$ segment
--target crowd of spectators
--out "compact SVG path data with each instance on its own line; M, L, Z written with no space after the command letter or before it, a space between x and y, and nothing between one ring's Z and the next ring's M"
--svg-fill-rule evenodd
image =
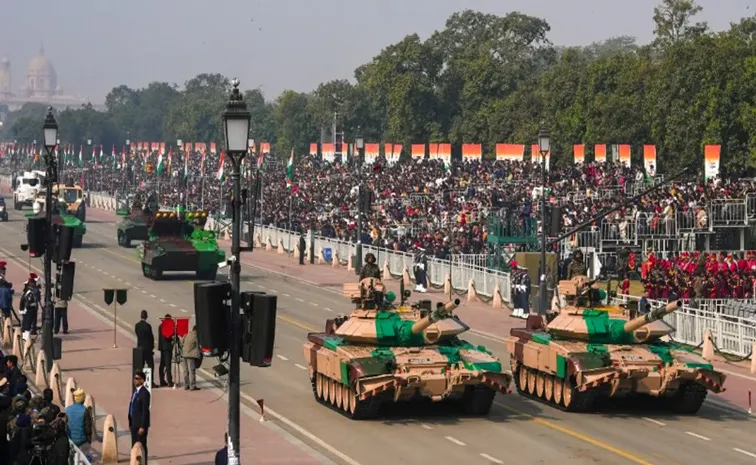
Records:
M452 162L449 167L439 160L402 160L390 166L382 159L373 164L358 166L352 163L330 163L316 157L306 156L296 158L294 173L295 195L290 195L287 189L285 160L269 157L258 172L253 156L241 176L251 198L257 198L254 193L259 175L261 196L255 214L263 224L298 230L312 229L323 236L355 242L357 233L357 197L359 184L374 194L371 211L364 220L362 242L403 251L421 247L431 256L444 259L453 254L485 254L491 251L486 240L489 233L488 220L492 215L518 227L511 235L536 234L539 229L538 200L541 194L540 165L534 162L480 161ZM67 163L61 170L61 179L83 184L86 189L121 196L158 192L161 205L172 206L185 202L191 208L201 208L213 213L226 213L231 186L228 177L217 177L218 155L191 153L185 179L183 158L174 156L173 166L159 174L145 171L143 156L135 156L123 167L106 163L83 168ZM676 222L683 221L694 229L708 227L707 208L713 200L741 198L756 190L752 181L715 178L706 182L693 175L670 184L588 227L607 236L614 235L621 242L635 231L657 230L660 236L676 236ZM596 214L647 188L661 178L649 175L642 166L588 163L583 165L554 166L549 169L546 192L549 203L562 206L562 226L566 229L586 221ZM154 154L146 160L154 164L157 158Z

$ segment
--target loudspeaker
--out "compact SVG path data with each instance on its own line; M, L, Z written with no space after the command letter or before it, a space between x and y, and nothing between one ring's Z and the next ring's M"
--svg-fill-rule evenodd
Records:
M198 342L201 348L208 349L221 353L228 350L228 335L230 311L225 302L230 296L231 287L230 283L220 282L202 283L197 281L194 285L194 295L195 313L198 336Z
M67 262L60 265L60 269L56 276L57 282L56 290L57 292L57 297L62 300L70 300L73 294L75 271L75 262Z
M70 260L73 244L74 228L67 226L61 226L57 228L57 234L55 248L55 252L52 259L57 263L65 262Z
M273 354L275 335L277 300L277 295L253 294L252 299L252 313L245 313L243 318L244 324L244 331L242 351L242 360L253 366L264 367L270 366Z
M144 366L144 351L140 348L137 347L132 349L132 374L137 371L143 370Z
M40 256L44 254L45 250L46 224L46 218L29 218L27 228L27 242L29 246L29 254L32 256Z
M52 352L53 360L58 360L62 359L62 339L58 337L54 337L53 339Z
M562 216L562 211L561 207L557 206L551 206L547 207L548 235L553 237L561 235L562 223L563 225Z

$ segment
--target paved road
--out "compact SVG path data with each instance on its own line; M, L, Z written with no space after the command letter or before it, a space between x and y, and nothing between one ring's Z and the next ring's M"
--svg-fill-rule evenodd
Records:
M397 410L381 421L361 422L350 421L316 404L311 393L301 347L307 332L322 330L325 319L337 313L349 311L349 303L328 292L258 269L245 266L243 280L244 290L260 290L279 294L279 314L274 365L268 369L242 368L242 389L245 399L264 398L266 408L280 425L337 462L368 465L403 460L443 463L471 462L480 463L508 463L514 460L530 463L564 463L568 464L611 463L665 464L725 461L732 463L756 463L756 447L753 442L756 426L753 421L706 405L698 417L691 418L648 412L616 410L590 415L570 415L520 398L516 395L498 396L489 418L455 418L433 409L407 412ZM133 250L120 249L115 244L115 231L112 221L97 222L97 217L108 218L90 211L85 247L74 252L77 265L76 290L80 299L103 310L101 288L123 286L131 289L127 305L120 309L118 317L132 325L141 309L147 308L155 319L164 313L193 315L191 281L185 277L155 282L143 278ZM11 222L0 226L0 248L16 253L24 224L17 213L11 212ZM499 341L472 335L468 338L473 343L486 345L504 359L507 355Z

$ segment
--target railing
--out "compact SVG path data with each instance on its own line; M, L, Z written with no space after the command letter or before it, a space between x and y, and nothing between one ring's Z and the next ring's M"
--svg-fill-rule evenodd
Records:
M741 227L748 224L746 215L747 205L746 199L713 199L710 204L711 216L713 227Z
M81 451L74 443L69 440L70 451L68 465L91 465L91 463L84 452Z

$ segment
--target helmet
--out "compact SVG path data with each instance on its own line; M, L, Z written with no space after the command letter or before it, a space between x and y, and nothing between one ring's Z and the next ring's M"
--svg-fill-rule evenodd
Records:
M582 260L583 256L583 255L582 251L578 250L576 250L573 254L573 258L577 260Z
M370 253L367 253L365 257L366 262L370 264L375 264L376 260L376 258L374 254Z

